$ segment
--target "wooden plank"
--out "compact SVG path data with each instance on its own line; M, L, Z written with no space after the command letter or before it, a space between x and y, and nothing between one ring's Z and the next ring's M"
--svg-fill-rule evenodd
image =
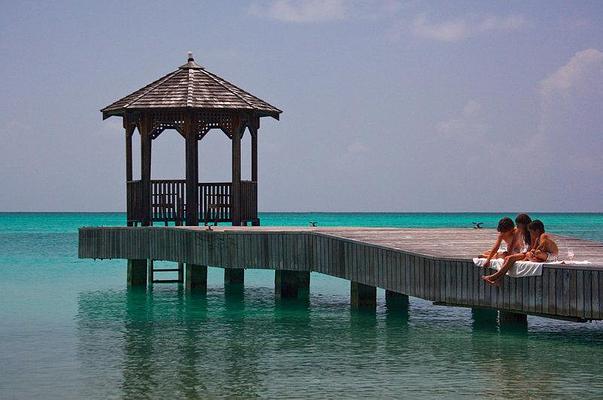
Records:
M548 269L548 307L545 313L555 314L556 310L556 296L557 292L556 277L556 269Z
M413 295L414 291L413 290L413 279L412 256L409 254L405 254L405 263L406 279L406 283L408 295Z
M583 318L585 317L585 309L584 305L585 301L584 294L584 271L576 271L576 315Z
M592 304L591 309L591 317L599 319L603 318L601 310L601 302L603 287L603 273L600 271L592 271L592 275L591 300Z
M567 298L565 295L563 285L564 287L564 274L565 270L556 270L556 280L555 285L556 283L555 300L556 306L553 314L560 315L567 315Z
M584 287L585 309L585 318L592 318L593 312L592 313L594 300L592 291L593 287L593 271L586 270L588 271L583 271L584 277ZM595 290L596 292L596 287Z

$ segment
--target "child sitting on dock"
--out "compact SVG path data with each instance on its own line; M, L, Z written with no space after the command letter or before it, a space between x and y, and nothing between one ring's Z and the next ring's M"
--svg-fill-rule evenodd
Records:
M499 222L497 228L499 234L493 248L489 251L484 252L481 256L482 258L486 258L486 262L482 266L488 267L492 258L503 258L509 255L520 253L522 249L523 235L521 231L515 227L514 221L507 217L503 217ZM505 242L506 246L506 250L499 252L502 242Z
M537 262L552 262L557 261L559 250L557 245L550 235L546 234L544 224L539 220L534 220L528 227L531 235L535 237L535 241L534 248L526 253L526 260Z
M485 282L491 285L500 285L501 280L507 272L516 262L526 260L526 261L543 262L547 261L552 262L557 260L558 250L558 246L545 231L544 225L540 220L536 220L529 223L527 227L531 240L531 244L526 252L522 252L506 256L500 270L491 275L481 277Z

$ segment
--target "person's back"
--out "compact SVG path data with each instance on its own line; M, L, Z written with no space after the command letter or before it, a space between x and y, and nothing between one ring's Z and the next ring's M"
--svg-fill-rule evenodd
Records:
M551 236L546 233L544 225L540 220L534 220L528 227L530 231L530 234L537 238L535 244L535 248L531 251L527 253L526 258L531 261L537 261L541 262L546 261L556 261L559 253L558 246Z

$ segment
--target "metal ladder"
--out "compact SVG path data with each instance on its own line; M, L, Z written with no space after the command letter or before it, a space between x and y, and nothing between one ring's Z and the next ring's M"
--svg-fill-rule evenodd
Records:
M178 268L154 268L154 260L149 260L148 273L148 281L150 284L161 283L184 283L184 263L178 263ZM155 272L178 272L178 279L155 279Z

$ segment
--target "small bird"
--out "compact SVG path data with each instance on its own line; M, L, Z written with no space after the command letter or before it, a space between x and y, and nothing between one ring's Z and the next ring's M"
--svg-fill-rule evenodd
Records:
M309 223L311 227L316 227L317 225L317 221L310 221Z
M472 222L474 230L475 229L482 229L483 222Z

